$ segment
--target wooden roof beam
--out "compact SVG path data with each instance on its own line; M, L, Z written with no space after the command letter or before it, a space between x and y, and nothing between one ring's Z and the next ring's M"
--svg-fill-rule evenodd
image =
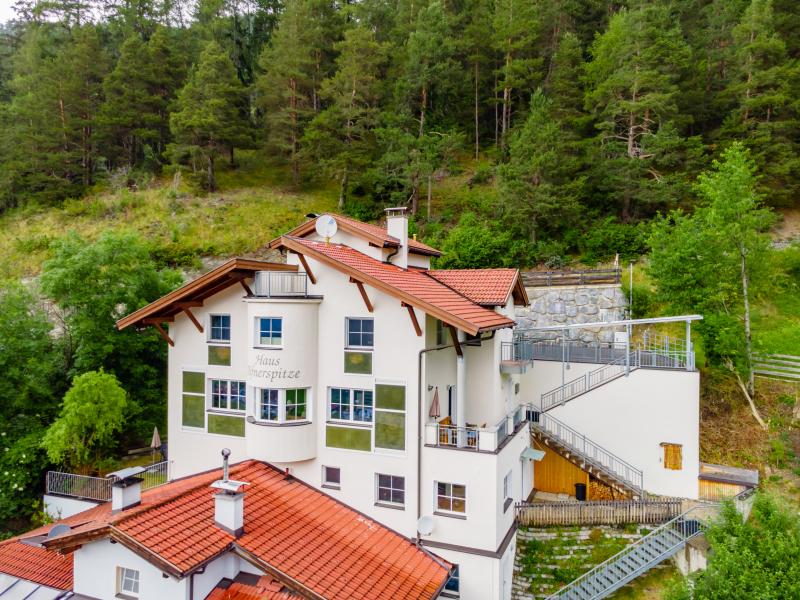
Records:
M371 313L375 310L366 292L363 282L360 281L350 276L349 281L356 284L359 290L361 296L369 312Z
M152 323L153 327L157 330L159 334L170 346L174 347L174 342L169 336L165 330L161 326L161 324L156 322L157 323Z
M448 327L456 354L460 357L463 356L463 350L460 342L458 338L458 333L456 328L452 325L448 325Z
M303 266L308 277L312 284L316 284L317 281L313 273L310 268L304 255L300 253L297 253L300 261Z
M414 310L413 306L404 302L401 302L401 306L407 308L413 326L416 334L418 337L422 337L422 330Z
M201 334L205 332L203 327L188 307L182 308L182 310L195 326Z

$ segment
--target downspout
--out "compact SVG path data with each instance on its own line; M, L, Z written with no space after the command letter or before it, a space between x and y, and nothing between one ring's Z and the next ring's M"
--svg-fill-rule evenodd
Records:
M421 464L422 442L423 435L422 426L423 401L422 360L424 354L435 351L453 348L452 344L430 348L425 348L419 351L418 356L418 415L417 430L418 434L417 449L417 487L416 518L418 522L421 516L421 496L422 492L421 481ZM480 343L493 339L495 335L496 331L492 331L490 336L485 338L480 338ZM416 533L416 545L420 547L420 538L418 530ZM477 345L473 343L465 345Z
M395 250L396 251L392 252L388 255L387 256L385 261L383 261L387 264L392 264L391 261L392 258L399 253L400 249L399 245ZM440 349L438 348L433 348L435 349L431 349L431 350Z

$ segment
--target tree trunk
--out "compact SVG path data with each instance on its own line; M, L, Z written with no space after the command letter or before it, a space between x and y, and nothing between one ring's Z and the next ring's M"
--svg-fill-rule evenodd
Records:
M299 184L299 164L297 158L298 146L298 134L297 129L298 125L297 110L297 84L295 79L290 79L291 92L290 101L290 109L291 129L290 136L292 177L293 185L296 186Z
M747 390L751 397L754 395L754 376L752 356L751 326L750 317L749 292L749 279L747 271L747 254L743 244L740 244L741 271L743 298L744 310L745 344L748 377L747 384Z
M427 86L423 86L421 93L420 107L419 128L419 137L421 138L424 133L424 129L426 109L427 101Z
M411 207L411 211L412 215L416 216L418 212L419 208L419 171L415 170L411 177L411 188L412 186L410 201Z
M349 178L349 169L347 165L346 165L343 172L340 183L340 192L338 202L338 207L341 211L344 207L347 195Z
M479 156L479 81L479 67L477 58L474 65L474 120L475 150L475 159L477 160Z
M432 192L432 174L429 174L427 178L427 217L430 221L431 214Z
M235 168L235 154L234 147L232 144L229 148L229 160L230 166L231 168Z
M216 184L214 168L214 161L213 152L209 152L207 162L207 183L208 191L212 192L216 191Z

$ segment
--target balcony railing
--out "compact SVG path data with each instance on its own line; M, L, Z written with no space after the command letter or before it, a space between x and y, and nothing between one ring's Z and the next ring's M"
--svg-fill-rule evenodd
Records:
M111 488L116 478L112 476L102 478L55 471L48 471L46 478L46 494L51 494L70 497L97 502L106 502L111 501ZM145 471L137 476L143 479L142 490L148 489L162 485L169 481L169 464L167 460L146 467Z
M426 444L432 446L477 451L496 452L508 438L514 435L522 425L528 421L528 405L520 405L504 417L493 426L488 426L479 427L475 426L459 427L450 424L430 423L426 424Z
M254 295L257 297L308 297L308 276L303 272L271 271L258 271L255 275Z

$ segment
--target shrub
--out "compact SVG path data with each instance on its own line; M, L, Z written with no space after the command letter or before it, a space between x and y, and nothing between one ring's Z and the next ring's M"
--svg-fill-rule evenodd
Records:
M624 224L613 217L609 217L592 226L579 243L582 254L582 261L588 264L592 264L613 259L618 252L621 260L626 262L636 260L646 253L648 249L645 231L642 225Z

